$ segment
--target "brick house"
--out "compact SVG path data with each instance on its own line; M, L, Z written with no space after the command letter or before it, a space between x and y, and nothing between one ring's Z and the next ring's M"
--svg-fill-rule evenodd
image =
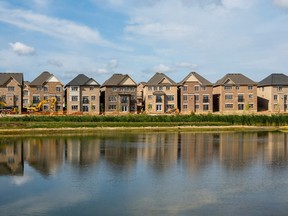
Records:
M178 94L177 83L171 79L163 73L156 73L145 85L143 93L144 100L145 106L145 111L148 113L161 114L169 112L173 110L177 109L178 105L177 102Z
M223 113L234 113L253 112L257 112L257 83L248 78L242 74L238 73L231 73L224 76L224 77L216 82L213 87L213 111Z
M185 114L198 113L205 113L212 112L213 108L213 84L197 73L195 72L191 72L179 83L180 105L180 109L181 113Z
M28 81L24 81L23 92L23 108L26 108L30 106L31 105L30 96L30 82Z
M100 111L100 84L97 82L92 78L90 78L83 74L80 74L77 76L68 83L65 87L66 98L66 102L67 114L78 113L80 112L84 114L90 114L99 115Z
M105 112L105 114L109 114L122 113L122 114L137 113L137 84L129 75L125 74L126 75L120 74L113 74L109 79L105 81L101 87L101 95L102 99L103 99L101 103L103 104Z
M288 76L284 74L276 73L274 73L265 78L259 82L257 87L258 103L259 111L279 112L283 113L288 111L287 108L288 102L287 98L288 92Z
M18 112L21 113L22 109L22 102L23 94L22 96L23 84L23 73L0 73L0 99L2 106L17 106L18 108Z
M29 84L30 92L30 103L34 106L35 106L40 102L46 100L48 100L55 97L58 100L53 108L53 111L56 111L60 113L64 113L63 112L64 97L63 84L59 81L60 80L51 73L46 71L42 73L37 77ZM50 100L47 104L47 102L43 103L42 107L42 111L50 111L51 109L52 103Z

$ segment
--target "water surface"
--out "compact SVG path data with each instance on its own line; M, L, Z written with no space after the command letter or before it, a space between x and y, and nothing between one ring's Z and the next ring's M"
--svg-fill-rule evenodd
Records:
M288 159L287 134L271 132L251 133L237 132L221 133L193 133L189 132L169 133L113 133L77 136L17 138L0 138L0 215L132 215L262 215L288 215Z

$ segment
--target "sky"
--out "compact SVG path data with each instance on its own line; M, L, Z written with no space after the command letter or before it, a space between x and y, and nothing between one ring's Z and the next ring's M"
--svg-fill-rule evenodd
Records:
M164 73L176 82L181 82L190 72L195 71L213 83L228 73L242 73L257 83L272 73L283 73L288 75L288 0L137 0L0 0L0 72L23 72L25 81L31 81L44 71L52 72L64 85L79 74L83 74L94 79L101 84L114 73L128 74L136 82L147 81L157 72Z

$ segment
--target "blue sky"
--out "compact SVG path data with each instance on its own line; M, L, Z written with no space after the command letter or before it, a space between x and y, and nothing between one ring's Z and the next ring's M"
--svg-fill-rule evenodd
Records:
M14 0L0 0L0 72L23 72L26 80L31 81L44 71L50 71L65 84L81 73L93 78L101 84L114 73L129 74L136 82L147 81L157 72L164 72L175 81L180 82L190 71L196 71L210 81L215 82L227 73L242 73L257 82L261 80L272 73L287 73L288 69L288 0L137 0Z

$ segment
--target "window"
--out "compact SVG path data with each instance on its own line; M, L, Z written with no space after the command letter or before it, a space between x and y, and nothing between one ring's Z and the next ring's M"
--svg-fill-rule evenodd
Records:
M248 86L248 90L253 90L253 86Z
M209 103L209 95L203 95L203 103Z
M112 87L112 91L115 91L113 92L117 91L117 87Z
M48 105L44 105L43 108L44 111L48 111L49 110L49 106Z
M94 86L90 86L89 89L91 91L93 91L94 90Z
M199 110L199 105L197 103L195 106L195 110Z
M82 108L84 113L85 112L88 112L89 111L89 107L86 105L85 107L85 104Z
M280 91L282 91L282 86L278 86L277 90Z
M160 95L156 95L156 103L162 103L162 96Z
M92 110L96 110L96 106L94 105L92 105L91 108Z
M121 107L122 112L127 112L128 110L128 106L124 105Z
M244 102L244 95L243 94L239 94L238 97L238 102Z
M254 106L254 104L249 104L249 109L252 109Z
M29 102L29 100L27 99L23 99L23 104L28 104Z
M83 96L82 101L84 104L88 104L89 102L89 100L88 96ZM84 107L84 106L83 105L83 107Z
M204 104L203 106L203 110L206 111L210 110L209 109L209 105L208 104Z
M158 86L154 86L154 91L157 91L158 90Z
M278 99L278 95L274 95L274 100L277 101Z
M28 90L24 90L23 93L24 96L28 96L29 94Z
M72 96L71 99L71 101L78 101L78 96Z
M167 101L174 101L174 95L167 95Z
M225 108L228 109L233 109L233 104L225 104Z
M170 109L174 109L174 104L168 104L167 107L168 111Z
M232 86L224 86L224 90L232 90Z
M60 105L56 105L56 111L57 111L61 110L61 106Z
M254 95L253 97L253 94L249 94L249 99L253 99Z
M159 90L162 91L163 90L163 86L159 86Z
M152 86L149 86L148 89L150 91L152 91Z
M133 111L135 111L135 106L131 106L130 110Z
M115 96L109 96L108 99L109 102L117 102L117 97Z
M148 99L152 99L152 95L148 95Z
M162 111L162 105L156 105L156 111Z
M131 92L135 92L135 87L131 87L130 90Z
M170 85L166 86L166 90L170 90L170 86L168 86Z
M78 105L72 105L71 109L75 111L76 110L78 110Z
M96 96L91 96L91 100L94 101L96 100Z
M236 86L236 88L235 86L236 90L240 90L240 86Z
M194 85L194 90L197 91L199 91L199 86L197 84L195 87Z
M56 96L57 102L61 102L61 96Z
M39 103L40 101L40 96L33 96L33 104Z
M129 101L129 100L128 96L122 96L121 99L121 103L128 103Z
M189 107L186 105L187 104L183 105L183 109L185 109L185 110Z
M204 86L201 86L201 90L204 91L206 90L206 86L202 85Z
M48 100L48 96L44 96L44 100Z
M37 91L41 91L42 90L42 86L37 86L36 89Z
M110 110L116 110L116 105L109 105L108 108Z
M187 91L188 90L188 86L183 86L183 91Z
M5 101L4 102L6 101L6 97L7 96L3 95L2 94L1 101Z
M187 101L187 95L183 95L183 101Z
M78 91L78 87L71 87L71 91Z
M225 100L232 100L233 99L233 95L231 94L226 94L225 96Z
M57 86L56 87L56 92L60 92L61 91L61 87Z
M43 89L44 92L48 92L48 87L46 86L44 86Z
M238 104L238 110L244 110L244 104Z
M195 95L195 101L199 101L199 95Z
M8 91L14 91L15 89L15 87L13 86L8 86Z
M14 102L16 102L20 99L19 98L16 94L14 97Z

